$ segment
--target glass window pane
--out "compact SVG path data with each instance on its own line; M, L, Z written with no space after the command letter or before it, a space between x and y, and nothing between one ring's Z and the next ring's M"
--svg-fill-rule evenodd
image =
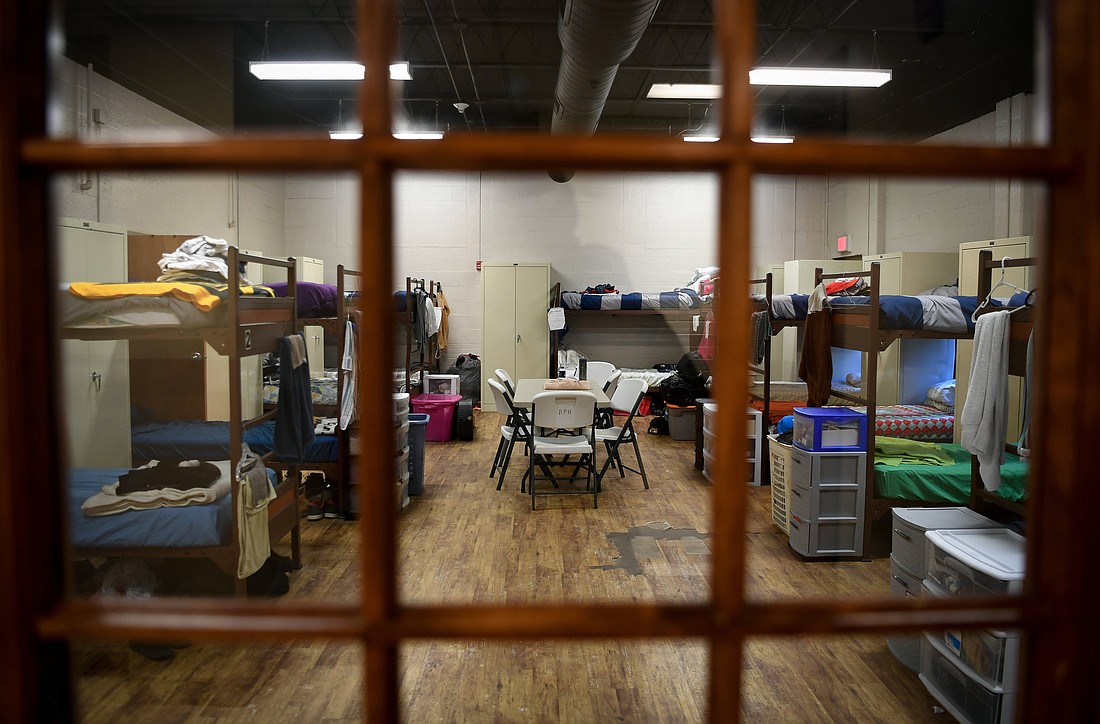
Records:
M706 720L708 652L705 643L694 641L596 641L586 642L415 642L402 647L400 707L403 721L658 721L701 722Z
M1046 195L1042 185L1011 179L962 180L800 176L759 178L755 181L753 244L757 277L772 276L774 331L766 350L769 374L755 373L750 394L754 407L767 409L771 434L765 442L771 487L750 492L749 527L761 533L748 548L749 596L761 598L919 594L920 582L934 570L925 555L925 530L983 525L1019 531L1028 492L1028 460L1015 449L1028 425L1025 371L1026 343L1030 329L1027 312L1015 316L1006 373L1009 381L1002 428L995 438L982 442L975 420L996 418L983 406L991 399L970 383L975 374L986 375L985 355L975 355L973 314L985 297L979 295L979 253L988 250L994 260L1036 258L1042 251ZM1007 268L1004 284L993 289L989 305L1018 307L1035 283L1035 267ZM1000 484L986 467L976 489L989 491L995 505L980 504L980 516L971 512L972 455L996 454L1005 445L1012 446L999 470ZM825 270L831 328L823 341L802 305L814 289L816 269ZM853 332L866 328L866 316L852 316L870 302L872 277L860 273L877 269L881 330L904 330L904 334L865 341ZM1005 535L1012 555L1000 594L1019 591L1024 541L1014 533ZM899 511L919 505L952 507L952 516L899 522ZM970 585L944 572L940 588L960 591ZM986 269L986 284L997 285L1002 274ZM758 304L765 305L760 285L755 287ZM865 413L874 410L873 426Z
M103 594L192 596L241 594L356 601L359 583L355 488L345 431L337 429L341 379L338 369L343 335L340 312L354 305L359 280L340 273L339 266L358 267L358 184L350 175L103 173L60 175L54 178L58 279L62 286L59 323L65 451L69 466L67 502L77 595ZM297 278L302 365L295 367L283 341L292 312L286 276L292 268ZM242 438L255 470L246 496L234 484L231 431L245 422ZM236 321L229 316L224 289L235 271L241 286ZM229 256L251 255L231 270ZM240 407L230 403L239 388ZM240 340L238 356L229 340Z
M685 353L698 349L704 329L694 318L710 311L710 289L690 290L699 269L713 267L716 259L716 177L704 174L578 174L567 184L554 183L545 173L399 174L395 197L397 290L405 291L406 279L430 281L442 290L450 310L446 348L427 356L434 374L457 375L460 394L481 399L473 441L462 440L451 416L462 415L444 401L412 397L412 414L428 416L421 496L413 495L401 518L401 597L408 602L496 603L565 601L704 601L709 595L710 487L695 465L695 408L681 408L671 436L646 433L659 411L658 385ZM549 375L577 377L582 356L593 379L598 362L608 362L621 371L620 389L635 399L613 405L630 409L640 393L647 396L632 423L647 476L644 482L629 437L616 448L629 471L610 468L606 445L597 443L596 472L605 470L596 512L590 489L578 482L579 496L537 496L534 509L524 481L531 469L522 438L512 446L504 439L505 472L492 465L503 435L514 435L504 402L498 402L488 381L501 368L518 384L530 383L541 393ZM417 374L422 364L413 324L399 312L397 377L404 384L406 358ZM567 329L548 332L547 308L561 306ZM555 492L538 465L537 491ZM568 471L558 470L560 490L571 489ZM622 429L626 414L607 419ZM481 366L468 379L466 362Z
M852 2L793 3L768 0L758 4L758 73L754 79L757 132L763 135L802 138L837 136L906 143L930 140L943 144L1030 145L1047 141L1037 131L1044 112L1035 100L1041 80L1036 55L1036 3L950 3ZM849 78L779 76L771 70L788 72L797 69L847 71ZM883 75L864 87L855 86L854 69Z
M918 678L917 672L908 668L891 654L885 635L861 635L781 638L751 640L746 644L742 672L742 721L825 721L829 720L935 722L943 720L943 709Z
M400 4L400 60L409 61L412 79L402 84L401 105L395 117L395 130L431 130L447 133L490 133L507 131L578 134L639 132L677 137L706 124L711 101L684 102L649 95L655 85L712 83L712 17L710 3L568 3L542 1L498 5L468 2L439 5L404 2Z
M202 719L281 721L361 721L363 717L363 691L364 669L361 646L345 642L281 643L257 643L244 646L214 645L181 641L77 642L73 644L73 676L79 722L141 721L176 721Z
M54 120L52 134L91 140L217 135L275 130L322 136L354 120L354 109L341 106L358 94L356 79L326 80L261 79L259 63L285 62L314 64L325 61L355 64L356 3L344 0L316 7L304 2L288 2L258 6L238 2L168 3L128 1L66 0L61 5L64 36L60 55L55 58L55 99L67 117ZM315 70L317 66L297 66L292 71ZM135 119L127 115L132 107L141 111Z

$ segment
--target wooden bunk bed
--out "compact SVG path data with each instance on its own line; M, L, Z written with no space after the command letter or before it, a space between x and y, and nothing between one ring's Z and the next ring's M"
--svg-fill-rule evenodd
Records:
M671 330L678 340L676 347L679 351L669 362L675 362L685 350L698 350L704 334L691 328L693 317L709 312L711 304L691 289L682 288L665 292L624 294L615 292L602 294L562 291L558 282L552 288L550 294L551 306L563 308L567 329L587 327L595 320L613 320L614 324L604 329L607 333L628 334L635 330L639 334L652 334L659 325L666 334L668 325L679 324L687 326L687 333ZM623 379L634 377L643 379L650 387L654 387L670 373L660 373L651 367L652 360L628 359L612 351L599 350L597 358L611 362L623 371ZM556 370L559 366L559 352L562 348L560 331L550 335L549 369ZM628 339L617 346L620 352L637 349L638 345ZM606 335L601 342L608 344ZM585 350L591 354L596 350Z
M973 337L973 314L978 310L980 296L941 297L936 303L959 307L950 322L943 326L918 320L898 312L911 310L913 304L920 305L925 298L901 295L880 295L878 263L872 263L867 270L814 275L819 285L830 279L860 277L869 278L870 295L864 297L829 297L827 307L831 323L830 346L858 351L866 355L862 394L856 394L847 389L831 389L831 396L863 408L867 416L868 445L866 459L866 483L863 550L865 556L870 549L871 524L896 506L944 505L944 488L929 477L929 492L925 492L922 475L931 476L936 466L927 466L927 472L916 466L903 488L904 494L892 493L897 487L880 480L876 473L874 436L885 434L876 424L877 406L877 370L878 354L900 339L968 339ZM940 446L958 454L958 447L948 443ZM982 272L988 281L988 268Z
M152 325L133 322L120 323L117 316L98 317L102 304L137 301L132 285L98 285L112 287L109 298L77 300L78 312L70 309L59 330L60 338L84 340L201 340L229 360L229 471L236 471L242 459L246 431L276 418L277 411L268 411L252 419L243 419L241 371L243 359L266 353L279 353L284 339L296 331L294 261L275 260L239 253L235 247L228 247L228 285L217 295L218 301L206 300L210 310L199 313L187 302L164 296L139 296L143 300L156 299L158 304L174 304L170 312L158 306L159 317ZM70 476L70 536L74 555L89 558L114 557L203 558L211 560L222 570L234 576L236 594L246 594L246 581L236 576L241 553L238 503L241 484L234 473L228 474L228 494L209 504L127 511L91 518L83 514L81 506L88 491L97 492L97 486L114 481L127 470L73 469ZM273 543L290 534L294 565L301 566L297 480L291 478L274 480L275 496L266 507L269 538ZM249 262L286 268L290 292L285 299L244 293L255 289L241 286L240 264ZM167 322L165 316L180 315L175 323Z

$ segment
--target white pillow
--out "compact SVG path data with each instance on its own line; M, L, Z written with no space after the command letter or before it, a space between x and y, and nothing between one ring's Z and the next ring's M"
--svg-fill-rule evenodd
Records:
M954 406L955 402L956 380L951 379L932 386L927 390L927 398L948 405Z

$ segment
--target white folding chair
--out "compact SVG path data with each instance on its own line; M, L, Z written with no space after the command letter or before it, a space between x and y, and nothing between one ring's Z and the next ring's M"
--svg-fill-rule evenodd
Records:
M610 466L618 466L621 478L625 477L625 471L630 470L641 475L645 489L650 489L638 443L638 439L632 423L648 384L642 379L627 379L620 382L611 401L613 410L628 414L622 426L595 430L595 440L604 443L607 453L606 458L597 476L597 489L601 486L603 478ZM623 464L620 453L620 446L628 443L633 446L638 469L631 468Z
M591 389L603 389L613 373L617 370L614 365L609 362L588 360L587 365L587 380L589 381Z
M559 494L592 494L595 509L598 505L598 486L595 479L595 454L594 421L596 398L591 391L555 390L536 394L533 398L530 421L535 431L539 429L557 431L555 436L533 434L528 445L530 455L527 474L532 510L535 509L536 495ZM575 482L581 469L585 470L585 489L562 487L551 471L553 467L573 466L568 481ZM554 485L554 489L537 490L537 480L549 480ZM554 459L557 455L566 456L579 455L577 462L570 462L568 458ZM536 469L543 471L544 475L541 479L536 474Z
M515 384L509 373L504 368L497 368L494 372L498 380L499 380L504 384L509 396L514 397L515 393Z
M497 486L499 491L502 487L512 452L517 440L526 446L529 438L530 427L525 410L517 410L514 406L512 398L507 392L503 383L495 379L489 378L487 382L493 394L498 413L505 416L506 422L500 427L501 435L491 469L489 478L492 478L499 467L500 471ZM525 491L521 482L521 492Z

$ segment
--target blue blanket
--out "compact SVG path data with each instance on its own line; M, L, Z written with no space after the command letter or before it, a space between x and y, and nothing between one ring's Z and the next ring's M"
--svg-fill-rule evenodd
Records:
M226 495L209 504L159 508L151 510L133 510L111 515L92 517L86 516L80 506L84 501L99 492L103 486L117 482L119 476L127 472L128 468L106 468L102 469L74 469L70 471L67 497L72 545L81 548L135 547L171 547L218 546L228 544L232 529L232 495ZM269 470L273 482L275 473Z
M880 300L881 328L897 330L924 330L958 334L973 333L974 325L971 316L979 302L977 296L958 296L926 295L922 296L882 295ZM779 319L806 319L808 294L773 295L773 315ZM827 301L830 307L863 306L870 304L870 296L830 296ZM1001 307L1001 302L992 299L990 306Z
M701 301L697 293L690 289L682 288L674 291L653 293L599 294L584 294L577 292L562 292L561 297L562 306L567 309L605 311L656 309L674 309L695 308L701 306Z
M229 430L227 422L211 421L163 421L139 423L132 425L132 454L134 459L142 461L153 460L193 459L208 460L227 459L229 455ZM335 462L338 458L338 446L336 435L316 435L313 443L307 447L305 460L312 462ZM274 422L270 421L246 431L244 440L253 452L263 456L273 449Z

